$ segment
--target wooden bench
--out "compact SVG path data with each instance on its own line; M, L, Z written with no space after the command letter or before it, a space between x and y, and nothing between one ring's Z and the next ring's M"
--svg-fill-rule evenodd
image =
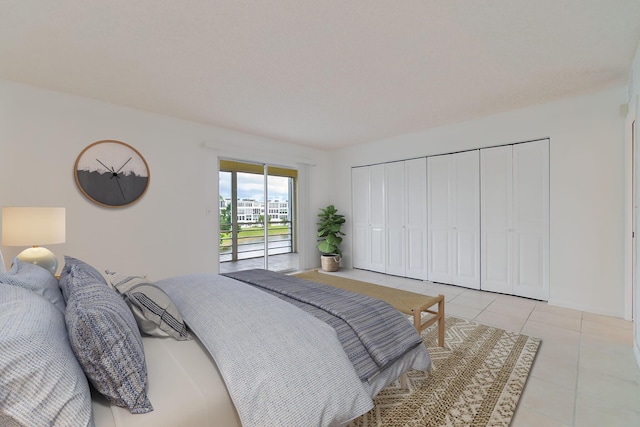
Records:
M335 287L366 295L386 302L401 312L413 316L414 327L420 333L425 329L437 322L438 326L438 343L439 347L444 347L444 295L430 296L421 294L342 277L336 275L324 274L314 270L292 275L299 278L329 285ZM422 313L433 315L423 322Z

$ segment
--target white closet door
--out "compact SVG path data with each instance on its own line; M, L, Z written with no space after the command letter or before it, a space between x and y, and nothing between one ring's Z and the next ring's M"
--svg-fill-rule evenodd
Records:
M513 207L514 251L514 294L537 299L548 300L549 294L548 272L549 268L549 139L513 145L513 187L514 201Z
M428 246L427 250L428 258L428 280L432 281L453 284L452 249L452 227L453 217L451 210L450 196L452 189L452 180L450 174L450 155L427 157L427 185L428 227L427 231L428 239Z
M549 140L542 140L509 146L481 149L482 212L482 274L481 289L545 300L549 297L548 277L549 247Z
M485 290L512 294L513 270L512 209L513 199L512 146L503 146L481 150L481 213L482 223L481 250L482 270L481 288Z
M370 166L370 186L369 214L370 222L369 226L370 234L370 270L383 273L385 272L386 257L385 220L385 164Z
M406 277L424 280L427 279L427 164L426 157L405 161L406 226L406 244L407 252L405 257Z
M369 174L369 167L352 168L352 201L353 223L353 234L352 238L353 244L353 268L370 269L370 245L367 243L370 241L369 232L369 209L370 203Z
M479 169L479 150L452 154L453 168L453 183L452 202L453 224L452 241L454 257L453 261L454 271L453 284L475 289L480 289L480 204Z
M406 196L405 198L405 162L402 161L385 164L385 188L389 190L386 193L386 259L385 272L392 275L405 276L405 253L406 249L405 226Z
M480 289L480 209L479 186L479 151L475 150L461 153L431 157L427 159L428 215L428 280L458 285L476 289Z

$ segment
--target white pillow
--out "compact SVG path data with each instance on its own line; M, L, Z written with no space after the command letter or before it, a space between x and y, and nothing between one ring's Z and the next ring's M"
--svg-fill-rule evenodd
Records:
M53 425L93 426L90 393L88 382L70 346L64 319L64 314L42 296L21 287L0 283L0 425L48 426Z
M6 272L6 268L5 266L3 257L1 251L0 252L0 273L5 272Z
M58 279L47 270L34 264L21 261L15 258L12 267L8 272L0 273L0 283L3 283L27 289L36 293L42 296L56 306L61 312L65 313L65 302L59 287Z

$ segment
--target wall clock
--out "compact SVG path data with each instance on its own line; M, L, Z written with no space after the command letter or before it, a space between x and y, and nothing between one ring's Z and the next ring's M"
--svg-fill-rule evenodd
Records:
M75 179L79 189L88 199L100 205L108 207L123 207L133 203L142 197L148 187L150 178L148 165L142 155L133 147L123 142L112 140L101 140L93 143L86 147L79 155L75 163L74 170Z

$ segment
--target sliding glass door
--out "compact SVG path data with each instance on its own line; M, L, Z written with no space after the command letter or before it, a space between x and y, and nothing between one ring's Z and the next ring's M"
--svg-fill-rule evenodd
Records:
M252 268L263 268L278 271L294 270L298 267L296 244L295 202L297 170L267 165L226 160L220 160L219 186L220 234L220 272L234 271Z

